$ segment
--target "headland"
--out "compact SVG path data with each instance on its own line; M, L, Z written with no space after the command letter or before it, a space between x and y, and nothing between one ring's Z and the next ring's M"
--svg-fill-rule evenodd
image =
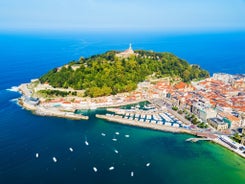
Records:
M177 133L185 133L206 138L227 148L243 157L245 156L245 105L245 75L214 74L212 78L197 65L190 65L186 62L169 53L157 53L146 51L138 51L134 52L131 47L125 51L120 53L114 51L85 59L81 58L78 62L72 62L62 67L56 68L43 76L39 79L34 79L29 83L20 85L19 90L24 95L18 100L22 106L38 115L60 117L79 120L85 120L89 118L78 111L85 109L110 108L108 110L112 114L100 115L96 115L97 118L101 118L109 121L146 128ZM142 109L136 107L138 103L148 101L153 107ZM119 107L132 104L137 104L130 111L110 107Z

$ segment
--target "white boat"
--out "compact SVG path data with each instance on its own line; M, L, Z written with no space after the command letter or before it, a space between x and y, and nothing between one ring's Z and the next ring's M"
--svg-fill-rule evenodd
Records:
M56 157L53 157L53 161L56 162L57 162L57 161Z
M117 135L121 134L119 132L115 132L116 136Z
M117 139L115 138L111 139L114 141L117 141Z
M39 157L39 153L37 153L35 155L37 159Z
M97 172L97 168L95 167L93 167L94 172Z
M135 176L134 175L134 172L132 170L131 172L131 177Z
M150 165L150 163L148 163L147 162L146 167L149 167Z
M110 169L108 170L114 170L114 167L112 166L108 168Z
M87 145L89 145L88 141L85 141L85 145L89 146Z
M72 153L73 152L73 148L70 147L69 149Z
M102 136L106 136L106 134L105 133L101 133Z
M119 153L118 150L115 149L114 152L118 154Z
M126 133L125 137L128 138L131 136L127 134Z

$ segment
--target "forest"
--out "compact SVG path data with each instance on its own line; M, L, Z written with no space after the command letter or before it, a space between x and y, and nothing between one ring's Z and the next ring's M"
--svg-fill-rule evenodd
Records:
M117 51L109 51L103 54L92 56L88 58L81 58L77 61L73 61L59 68L55 68L44 75L40 79L41 83L48 83L54 87L66 88L70 87L79 90L85 90L85 95L92 97L106 96L123 92L128 92L136 89L138 83L144 81L147 76L154 75L154 77L160 78L168 76L178 76L185 82L189 82L194 79L200 79L209 77L209 73L201 68L197 65L191 65L187 62L170 53L164 53L140 50L135 52L135 54L127 58L121 58L116 56Z

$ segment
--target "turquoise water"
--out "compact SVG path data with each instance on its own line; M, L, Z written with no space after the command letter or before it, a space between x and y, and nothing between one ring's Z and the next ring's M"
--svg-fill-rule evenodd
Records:
M77 59L82 55L86 56L110 49L122 49L128 46L129 41L133 43L135 48L141 48L159 50L176 51L177 55L205 67L213 72L217 71L218 65L220 71L226 71L228 66L229 73L244 73L244 53L239 51L245 48L243 33L223 35L197 35L193 37L189 35L158 35L152 36L146 35L136 36L130 35L120 36L82 35L78 36L60 35L56 36L48 35L0 35L1 44L0 93L0 183L114 183L239 183L245 183L245 160L218 145L207 142L192 143L184 141L191 135L167 133L112 123L94 118L95 111L86 112L91 116L90 121L76 121L59 118L34 116L31 112L24 110L15 103L20 94L5 89L37 77L55 66L59 66L73 59ZM112 172L107 169L112 166L116 167ZM54 163L51 157L56 157L58 161ZM133 177L129 176L131 171L135 172ZM202 50L206 52L197 52L197 47ZM93 167L98 169L97 173L93 172ZM239 63L239 67L234 67L235 62ZM39 153L39 158L35 158L35 153ZM112 141L112 138L118 138L117 142ZM151 163L150 167L145 166L147 162ZM87 139L89 147L83 142ZM75 152L68 151L71 146ZM101 136L101 132L106 133L105 137ZM216 61L216 65L208 64ZM236 43L234 47L227 46ZM126 139L125 134L131 135ZM103 109L97 113L104 113ZM120 135L114 133L119 131ZM216 48L216 55L213 49ZM115 153L115 148L119 153ZM226 60L222 59L225 55ZM197 60L194 58L202 58Z

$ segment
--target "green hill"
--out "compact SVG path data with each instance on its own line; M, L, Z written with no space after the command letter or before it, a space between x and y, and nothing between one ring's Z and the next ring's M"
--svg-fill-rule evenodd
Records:
M70 87L74 89L84 89L87 96L95 97L102 96L124 92L128 92L136 89L138 83L144 81L146 77L153 74L155 77L159 78L169 76L176 76L181 77L184 82L188 82L194 79L197 79L209 77L209 73L207 71L203 70L197 65L192 65L170 53L159 53L148 51L138 50L140 51L135 51L135 54L127 58L123 58L117 57L115 51L110 51L103 54L92 56L88 58L82 58L78 61L74 61L60 68L55 68L40 78L41 83L48 82L51 86L56 87L66 88Z

